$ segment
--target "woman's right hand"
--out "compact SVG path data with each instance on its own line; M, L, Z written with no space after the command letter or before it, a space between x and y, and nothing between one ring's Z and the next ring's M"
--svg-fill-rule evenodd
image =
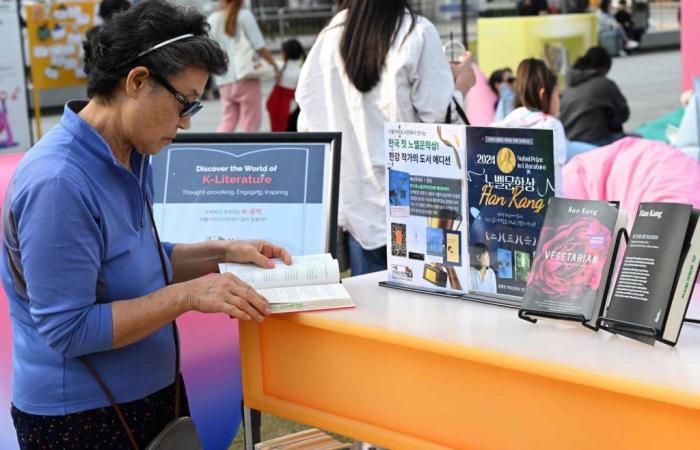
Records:
M473 64L471 52L466 51L460 63L456 64L450 64L455 82L455 88L460 91L464 96L473 87L476 82L476 77L472 65Z
M246 320L254 319L261 322L266 315L270 314L269 302L250 286L232 274L226 273L205 276L183 283L186 290L186 303L188 309L205 313L215 313L220 312L239 319Z

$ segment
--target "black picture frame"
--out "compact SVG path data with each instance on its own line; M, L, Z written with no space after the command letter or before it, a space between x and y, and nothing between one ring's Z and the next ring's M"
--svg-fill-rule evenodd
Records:
M207 144L282 144L286 143L293 144L325 144L329 146L331 154L330 183L330 204L328 208L327 241L325 250L335 258L337 257L337 228L339 183L342 136L340 132L283 132L251 133L178 133L172 144L194 144L198 143ZM161 151L167 151L167 147Z

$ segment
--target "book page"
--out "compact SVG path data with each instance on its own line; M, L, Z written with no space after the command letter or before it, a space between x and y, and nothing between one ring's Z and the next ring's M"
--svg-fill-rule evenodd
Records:
M318 284L338 283L340 279L339 267L336 260L328 261L313 261L308 263L292 264L291 266L281 265L272 269L264 269L251 264L238 267L225 271L233 274L256 289L260 289L289 286L300 286Z
M270 301L270 308L273 313L278 313L352 307L355 306L349 294L341 283L336 284L314 285L292 287L265 289L258 291Z
M298 264L314 262L332 261L333 259L330 253L323 253L325 254L304 255L292 256L292 264ZM230 272L235 274L239 270L251 268L252 263L222 263L218 265L220 273ZM280 259L272 259L276 266L285 266L286 264Z
M262 289L258 292L268 300L270 304L285 303L295 302L296 303L308 302L318 300L343 299L351 298L349 294L342 284L339 283L335 284L312 285Z

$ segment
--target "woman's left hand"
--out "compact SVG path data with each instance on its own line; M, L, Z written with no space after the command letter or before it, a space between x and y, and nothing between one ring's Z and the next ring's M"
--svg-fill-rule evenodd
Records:
M281 259L286 264L291 264L292 260L290 254L284 248L263 240L234 240L226 242L224 257L225 262L252 263L264 268L274 268L275 266L272 259L277 258Z

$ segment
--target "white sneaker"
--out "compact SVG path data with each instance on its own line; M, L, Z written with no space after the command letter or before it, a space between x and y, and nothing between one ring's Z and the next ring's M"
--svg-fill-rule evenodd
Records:
M628 56L628 53L623 50L619 50L619 53L618 51L617 56L622 57L624 57Z
M626 49L628 50L632 50L636 49L640 46L639 42L632 40L628 40L625 46Z

